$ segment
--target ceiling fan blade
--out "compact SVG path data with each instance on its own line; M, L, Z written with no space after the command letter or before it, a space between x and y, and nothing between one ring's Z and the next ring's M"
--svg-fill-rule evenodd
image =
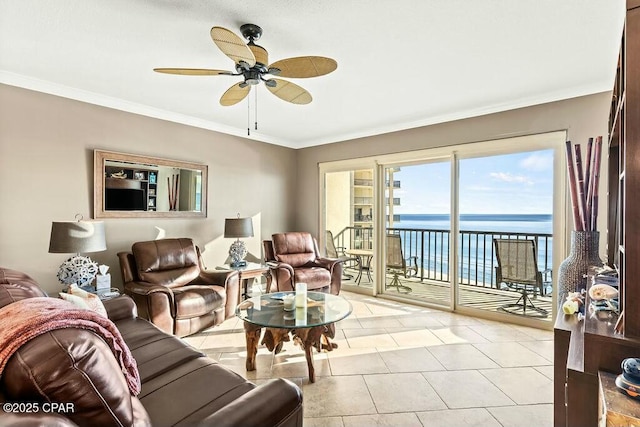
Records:
M254 55L252 52L242 39L231 31L222 27L213 27L210 32L213 40L220 50L237 64L241 61L245 61L251 67L255 66L256 60Z
M270 65L269 68L278 68L280 71L277 75L281 77L296 78L304 78L315 77L331 73L337 68L337 62L331 58L316 56L306 56L302 57L297 57L280 60Z
M154 68L155 72L170 74L185 75L234 75L231 71L211 69L202 69L180 68Z
M222 96L220 99L220 104L223 106L229 106L234 105L241 101L249 94L251 87L250 85L246 85L243 87L240 86L241 83L236 83L229 88Z
M277 82L275 87L267 86L267 89L276 96L285 101L296 104L308 104L312 101L312 97L310 93L301 87L291 82L275 78L270 80Z

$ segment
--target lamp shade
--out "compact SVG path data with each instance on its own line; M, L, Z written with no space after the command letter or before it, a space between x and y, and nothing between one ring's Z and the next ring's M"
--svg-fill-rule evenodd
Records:
M253 237L253 227L251 218L225 218L225 223L224 238L238 238Z
M106 245L104 226L104 221L69 221L67 222L52 222L51 234L50 239L49 253L87 253L107 250Z

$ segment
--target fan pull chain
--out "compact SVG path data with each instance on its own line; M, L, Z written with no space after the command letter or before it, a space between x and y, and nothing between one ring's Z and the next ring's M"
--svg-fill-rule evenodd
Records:
M259 129L258 128L257 122L258 114L258 90L256 89L254 93L255 93L255 130Z
M247 135L250 136L250 96L248 96L247 99Z

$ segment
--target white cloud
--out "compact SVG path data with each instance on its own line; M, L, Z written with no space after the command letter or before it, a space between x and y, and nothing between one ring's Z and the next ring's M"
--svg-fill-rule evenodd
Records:
M535 152L521 160L519 165L524 169L535 171L540 171L551 170L553 165L553 156L549 153L545 153Z
M506 182L511 182L520 183L533 184L533 182L527 177L523 175L514 175L510 173L498 172L493 172L489 175L495 180Z

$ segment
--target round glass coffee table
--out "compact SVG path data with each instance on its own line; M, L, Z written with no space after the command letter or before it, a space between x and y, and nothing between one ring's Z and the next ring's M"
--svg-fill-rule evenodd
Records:
M330 351L337 347L336 343L331 343L329 339L335 337L335 327L334 323L347 317L352 311L352 306L344 297L318 292L307 292L307 308L296 308L291 311L285 311L283 299L288 294L295 294L295 292L279 292L265 294L245 300L236 307L236 315L244 321L247 349L246 370L251 371L255 370L255 361L262 328L266 330L262 342L271 351L279 352L284 342L290 340L289 334L302 345L307 362L310 382L315 382L315 375L312 352L313 346L319 351L324 348Z

